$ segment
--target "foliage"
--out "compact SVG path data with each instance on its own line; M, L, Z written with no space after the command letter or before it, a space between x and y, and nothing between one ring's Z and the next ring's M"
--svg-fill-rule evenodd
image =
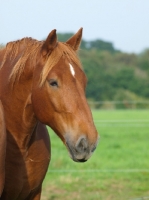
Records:
M127 55L122 53L118 53L112 54L109 52L102 52L96 51L91 50L91 51L80 52L80 57L82 61L84 68L88 78L87 96L88 98L92 98L97 101L102 100L115 100L115 96L118 90L123 89L128 90L145 99L149 98L149 77L148 68L144 69L143 65L142 64L144 60L141 62L136 55ZM147 63L147 61L145 65L146 67Z

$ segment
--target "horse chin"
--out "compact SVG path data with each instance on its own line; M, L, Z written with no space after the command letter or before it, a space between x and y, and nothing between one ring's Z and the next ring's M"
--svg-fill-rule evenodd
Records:
M73 154L72 156L70 152L69 151L69 155L71 159L75 162L79 162L77 163L81 162L82 163L87 161L87 159L77 159Z
M74 163L75 162L83 163L87 161L86 159L73 159Z

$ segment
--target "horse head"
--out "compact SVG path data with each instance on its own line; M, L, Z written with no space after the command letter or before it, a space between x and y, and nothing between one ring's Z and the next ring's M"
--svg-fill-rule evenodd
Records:
M55 132L61 139L67 148L71 158L77 162L84 162L88 160L96 148L98 141L98 134L96 129L94 125L92 115L85 96L85 90L87 82L87 79L81 67L80 61L77 56L77 51L80 45L81 40L82 36L82 29L81 29L74 35L65 43L58 42L57 39L56 30L52 31L47 38L43 43L39 52L37 64L34 71L33 79L33 83L32 94L31 98L34 112L39 121L51 127Z

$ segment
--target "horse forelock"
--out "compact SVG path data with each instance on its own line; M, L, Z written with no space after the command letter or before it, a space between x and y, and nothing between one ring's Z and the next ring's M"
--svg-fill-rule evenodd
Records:
M66 43L58 42L57 46L56 47L51 53L47 59L47 60L43 68L41 75L40 81L40 85L41 87L44 83L50 71L58 62L62 57L66 58L70 63L74 63L81 68L82 68L81 63L75 51L68 45Z
M10 42L6 45L3 60L0 66L0 70L4 65L7 60L11 63L12 69L9 79L13 85L16 80L20 80L19 79L24 70L27 60L31 59L30 60L30 64L32 67L36 67L37 54L41 49L43 42L30 38L23 38L23 39L15 41L16 42ZM66 57L70 63L74 63L80 67L81 69L81 64L79 59L76 53L68 44L60 42L59 41L57 45L55 48L46 59L46 61L40 76L40 85L41 87L44 83L50 71L58 62L62 57Z

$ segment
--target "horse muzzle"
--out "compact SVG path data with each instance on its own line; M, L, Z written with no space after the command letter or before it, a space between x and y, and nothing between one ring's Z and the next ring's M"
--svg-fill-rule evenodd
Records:
M86 162L91 156L95 150L97 146L99 138L95 143L95 144L90 145L86 137L84 136L82 136L80 137L79 138L75 144L75 145L71 142L69 141L71 140L66 140L66 146L73 161L78 162Z

